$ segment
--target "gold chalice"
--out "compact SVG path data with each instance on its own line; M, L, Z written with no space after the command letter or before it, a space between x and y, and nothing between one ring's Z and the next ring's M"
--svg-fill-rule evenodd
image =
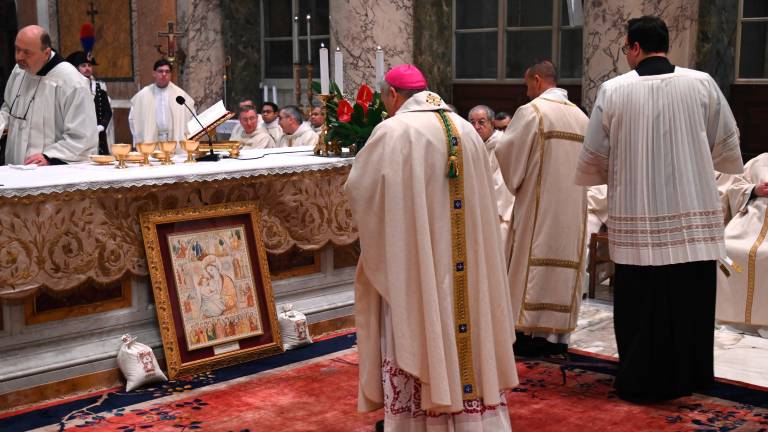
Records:
M197 150L199 146L199 142L192 140L187 140L181 142L183 149L187 152L188 156L184 163L195 163L198 161L194 158L194 154Z
M123 143L116 143L111 145L111 150L113 155L117 157L118 161L116 168L120 169L127 168L125 162L126 156L131 150L131 145Z
M157 144L154 142L146 142L137 144L137 147L143 158L141 165L146 166L150 166L149 157L155 150Z
M163 141L159 143L161 151L163 152L165 157L163 161L162 160L162 165L172 165L173 163L172 159L172 155L175 151L177 145L176 141Z
M231 141L230 143L229 156L232 158L236 158L239 156L240 150L242 147L242 142L238 141Z

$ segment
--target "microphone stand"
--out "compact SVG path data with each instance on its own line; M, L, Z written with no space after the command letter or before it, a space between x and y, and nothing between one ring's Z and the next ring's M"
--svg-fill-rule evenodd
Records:
M205 133L208 138L209 150L209 154L195 159L199 162L216 162L220 160L220 156L214 153L214 148L212 140L210 135L205 127L201 123L196 115L182 99L181 103L189 110L193 117L201 127L201 130ZM177 103L181 102L177 97ZM181 96L178 97L181 98Z

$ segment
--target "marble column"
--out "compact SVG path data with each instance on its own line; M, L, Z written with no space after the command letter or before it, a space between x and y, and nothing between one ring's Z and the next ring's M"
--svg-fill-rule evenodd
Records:
M222 29L221 0L177 0L177 14L180 30L184 32L180 44L185 54L185 58L180 68L182 88L195 100L197 111L200 112L223 99L224 49Z
M673 64L685 67L695 67L696 36L699 6L699 0L633 0L621 2L612 2L601 0L585 0L584 5L584 62L585 68L582 83L582 104L590 112L598 87L605 81L630 70L620 49L625 44L627 20L644 15L656 15L662 17L668 26L670 34L670 47L669 58Z
M259 84L261 80L261 69L260 18L259 2L222 1L221 6L222 19L225 24L222 29L225 56L229 56L231 60L228 76L227 87L227 107L232 111L237 111L239 101L249 99L258 105L261 100Z
M360 85L364 83L374 88L375 74L375 53L377 46L381 46L384 52L385 70L401 63L413 63L413 0L335 0L330 2L331 32L331 53L338 46L344 54L344 81L346 94L354 97Z
M716 81L727 98L730 93L730 87L735 78L735 54L737 33L736 32L738 17L738 2L730 0L700 0L697 47L695 67L710 74Z
M435 91L445 100L452 101L452 47L450 42L452 38L452 8L453 2L449 0L425 0L414 2L414 11L413 15L414 25L414 64L424 72L431 90Z

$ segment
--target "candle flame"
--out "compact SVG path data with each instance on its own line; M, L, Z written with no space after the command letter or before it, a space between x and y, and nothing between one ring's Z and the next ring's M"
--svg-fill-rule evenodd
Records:
M321 42L321 48L324 48L324 43Z
M307 14L306 17L307 20L310 20L311 18L310 14Z
M298 16L294 16L294 21L298 21L299 17L298 19Z
M381 46L377 46L377 50L380 50L378 51L382 50Z

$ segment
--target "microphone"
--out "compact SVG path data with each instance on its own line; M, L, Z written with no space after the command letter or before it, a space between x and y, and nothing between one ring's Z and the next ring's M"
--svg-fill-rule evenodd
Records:
M206 135L208 139L209 149L209 154L203 157L197 158L197 160L202 162L207 161L211 161L215 162L219 160L219 155L215 154L212 140L210 135L200 121L196 115L191 109L185 102L185 98L180 95L175 98L176 103L180 105L184 105L189 111L197 122L201 127L201 129Z

